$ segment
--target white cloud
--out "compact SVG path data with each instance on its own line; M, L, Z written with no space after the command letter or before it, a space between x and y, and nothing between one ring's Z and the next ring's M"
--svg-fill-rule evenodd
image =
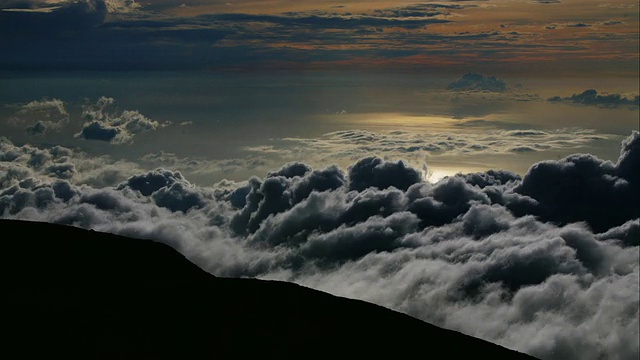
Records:
M371 301L409 314L435 324L473 335L546 359L636 359L640 352L638 338L640 264L637 245L628 240L640 215L635 203L640 187L636 174L640 136L636 131L623 144L622 156L615 165L585 154L535 165L523 179L510 172L491 172L452 177L431 185L412 175L416 171L398 163L364 158L345 171L335 167L317 170L296 162L269 173L265 179L253 178L242 184L227 183L212 187L197 187L177 172L163 169L137 173L117 185L102 188L79 183L97 167L82 155L65 148L40 149L29 145L17 146L4 139L0 144L0 211L5 218L20 218L68 224L135 237L152 238L169 244L207 270L220 276L246 276L293 281L336 294ZM574 188L580 191L581 205L590 209L569 216L562 210L565 203L546 197L542 189L569 193ZM613 213L597 194L623 191L623 197L609 199L615 206L629 210ZM531 133L502 134L527 142L530 137L557 140L554 135ZM367 134L347 133L347 144ZM592 183L598 186L578 188L579 183ZM604 232L590 230L595 225L605 227ZM112 165L126 170L127 163Z

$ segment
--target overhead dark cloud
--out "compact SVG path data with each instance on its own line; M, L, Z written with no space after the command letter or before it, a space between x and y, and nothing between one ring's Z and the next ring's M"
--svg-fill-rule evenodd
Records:
M292 281L340 295L368 300L448 328L474 335L546 359L594 359L605 358L636 359L640 351L638 344L639 259L637 238L640 216L637 204L640 186L640 134L635 131L623 141L618 162L605 161L584 153L534 165L524 177L506 171L460 174L431 184L422 180L419 172L404 163L369 157L359 160L346 171L334 166L318 170L298 161L269 172L264 178L254 177L243 183L200 188L188 182L180 172L163 169L140 171L107 187L89 186L81 181L89 159L74 150L61 147L41 148L28 145L18 146L5 139L0 141L0 214L4 217L55 222L165 242L210 272L223 276L248 276ZM535 138L546 134L516 130L510 135L519 139Z
M185 43L205 42L209 44L215 43L224 37L225 32L218 29L203 29L197 24L191 25L168 20L145 20L150 17L155 19L155 15L135 13L140 5L134 2L115 0L83 0L56 3L45 7L40 6L40 11L13 11L16 9L7 9L11 4L0 6L0 48L4 54L0 61L5 66L15 69L134 69L171 68L188 63L192 66L201 66L201 63L216 58L215 51L203 47L196 49L184 47Z
M93 29L103 24L107 15L107 6L104 0L84 0L80 1L61 2L59 6L41 8L43 11L12 11L0 9L0 34L16 37L43 37L48 38L56 36L71 36L75 33L89 29ZM17 8L24 8L28 6L30 2L26 2L21 6ZM10 3L2 7L14 5Z
M605 107L630 106L640 106L640 96L636 95L634 98L628 98L620 94L606 94L604 95L598 94L597 90L593 89L589 89L581 93L566 97L555 96L548 99L551 102L564 102Z
M477 69L505 70L504 64L523 63L532 66L540 63L534 54L560 59L553 65L566 68L567 58L579 60L583 67L585 62L610 60L611 52L597 51L589 45L600 40L622 55L617 63L628 69L634 37L617 31L627 23L598 17L601 11L589 5L587 23L568 15L571 5L555 1L532 1L560 8L558 23L547 25L547 29L573 29L578 35L551 39L536 31L532 25L541 23L536 12L510 11L509 32L500 31L505 23L488 21L478 15L474 8L483 7L490 12L495 11L482 2L464 1L399 5L357 2L355 11L349 12L351 5L335 6L323 2L298 4L288 8L270 1L248 6L246 1L231 3L192 1L181 3L170 1L139 2L122 0L86 0L49 2L34 0L0 2L0 64L7 69L104 69L114 70L185 69L316 68L355 67L398 68L418 70L433 69L458 72L472 64ZM585 33L583 28L608 25L607 33ZM508 65L509 71L527 72L528 66L518 67ZM631 14L615 14L622 20ZM457 22L461 26L449 27L444 25Z

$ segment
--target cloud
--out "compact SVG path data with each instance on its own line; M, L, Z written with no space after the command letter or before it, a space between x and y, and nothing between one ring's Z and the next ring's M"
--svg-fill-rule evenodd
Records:
M109 13L132 13L138 11L142 8L142 5L134 0L103 0L106 6Z
M623 149L617 163L601 160L591 155L585 154L572 155L558 161L545 161L533 165L524 177L522 181L513 191L534 198L538 203L534 214L539 216L544 220L566 223L580 221L585 221L596 231L605 231L629 219L640 217L640 208L633 205L640 196L640 173L638 169L638 149L640 145L640 137L637 131L623 142ZM600 205L594 207L595 202Z
M598 106L607 108L622 106L640 106L640 96L637 95L631 99L619 94L609 94L601 95L594 89L590 89L578 94L573 94L572 96L563 98L559 96L555 96L548 99L551 102L563 102Z
M244 183L199 187L188 182L180 172L164 169L138 172L104 188L80 183L89 160L70 148L41 148L0 140L0 212L3 217L54 222L166 242L209 271L220 276L245 276L292 281L336 294L371 301L440 325L501 344L546 359L594 359L605 358L636 359L640 351L638 344L639 265L637 236L640 214L634 201L639 193L640 134L634 131L622 144L621 155L615 164L584 153L534 165L524 177L503 170L452 176L433 184L421 180L420 172L403 163L365 156L345 171L335 166L317 170L297 161L269 172L264 178L252 177ZM508 135L521 141L548 136L545 132L515 130ZM364 134L348 133L347 137L361 141Z
M25 131L31 135L43 135L52 130L59 130L69 122L69 114L66 109L65 104L62 100L56 99L48 99L44 98L41 100L35 100L25 104L18 105L18 109L8 120L9 125L20 127L25 127Z
M616 20L608 20L600 23L602 25L609 26L614 25L618 25L626 23L624 21Z
M90 140L108 141L115 144L128 143L133 142L133 137L138 134L144 132L153 131L163 126L167 126L170 123L161 124L158 122L147 118L136 110L125 110L120 113L115 112L110 109L115 102L114 98L101 97L95 104L87 105L82 112L82 116L85 122L81 131L75 136Z
M50 100L48 99L43 99L39 101L35 100L28 103L20 107L19 114L22 114L34 112L43 113L56 112L61 115L68 115L63 101L54 98Z
M582 28L587 27L591 27L592 25L584 23L574 23L570 24L567 24L566 27Z
M489 130L481 132L451 132L447 131L422 133L418 132L394 131L385 133L362 130L344 130L328 133L321 137L313 139L299 138L286 138L287 147L275 149L281 158L291 161L290 156L299 156L318 163L329 163L341 160L351 162L375 154L382 154L389 159L404 159L414 166L420 167L426 159L435 159L439 157L466 155L495 155L512 153L520 147L526 147L529 152L538 152L577 148L592 141L607 138L607 135L596 135L592 130L578 129L561 129L554 131L533 130L525 128L517 130ZM464 127L466 123L455 123L459 125Z
M16 186L24 182L28 184L46 182L51 182L63 175L75 184L85 184L97 187L114 186L127 178L143 171L141 167L135 163L116 160L106 156L92 156L77 150L61 146L55 146L44 148L40 148L27 144L20 146L15 145L5 138L0 137L0 160L3 166L0 170L0 185L4 188ZM63 171L59 164L67 164L68 171ZM71 170L69 164L74 168L75 172Z
M402 190L406 190L412 185L417 183L423 180L420 172L408 166L401 161L396 163L390 162L385 162L381 159L376 157L369 157L360 160L349 168L349 189L361 191L367 188L372 187L383 189L394 187Z
M226 14L206 15L200 17L209 21L232 21L238 23L266 23L272 25L286 26L296 28L331 29L344 29L353 30L365 27L398 27L410 29L417 28L421 28L431 24L446 23L451 22L437 17L444 14L438 11L421 12L417 15L405 14L398 12L386 11L388 12L378 12L373 15L357 14L344 14L317 12L312 12L308 13L302 12L290 12L279 15Z
M501 92L505 92L509 90L509 87L505 81L497 78L495 76L485 77L484 75L472 73L467 73L458 80L449 84L447 88L450 90L463 91L478 91Z
M103 24L107 15L107 6L103 0L82 0L80 1L71 1L54 3L51 7L42 7L38 6L43 11L9 11L5 9L0 9L0 34L21 37L38 37L43 36L47 37L58 36L94 28ZM41 5L35 2L27 2L36 5Z
M365 67L420 70L429 69L450 71L468 68L470 63L480 69L494 69L527 72L530 66L516 67L508 65L523 62L544 72L575 71L575 65L593 64L592 59L610 60L611 54L619 54L615 61L624 69L632 69L633 45L637 39L630 34L621 35L616 32L601 34L580 30L580 26L596 27L609 22L596 5L584 7L585 16L591 23L565 17L572 5L555 1L533 1L558 8L558 24L549 26L575 30L576 36L547 38L537 31L539 13L511 11L518 3L507 4L508 19L501 19L514 31L502 32L500 23L481 16L473 8L482 7L491 12L492 5L465 1L400 5L360 2L341 8L321 2L297 4L292 8L270 2L250 5L244 1L230 7L217 2L193 1L184 2L170 1L139 2L128 0L34 1L3 2L14 9L0 8L0 46L13 49L0 59L3 69L185 69L231 69L264 68L297 69L310 67L327 69ZM595 37L607 45L608 51L596 51L591 45ZM617 15L620 19L633 15L628 9ZM456 27L444 26L456 22Z

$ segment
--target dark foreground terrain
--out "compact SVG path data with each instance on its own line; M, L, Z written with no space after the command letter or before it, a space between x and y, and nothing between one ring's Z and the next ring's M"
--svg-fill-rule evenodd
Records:
M455 358L492 359L534 359L526 355L456 332L443 329L373 304L338 297L290 283L244 279L217 278L203 271L168 246L148 240L139 240L57 225L28 222L0 220L3 297L6 301L2 311L3 345L0 349L3 358L47 357L52 358L245 358L250 356L260 358L379 358L385 356L430 359Z

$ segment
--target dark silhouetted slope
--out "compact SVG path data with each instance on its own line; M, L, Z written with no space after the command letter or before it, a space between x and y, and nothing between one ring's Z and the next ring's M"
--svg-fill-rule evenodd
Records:
M250 356L262 358L357 358L389 356L434 359L448 358L533 359L526 355L452 331L439 328L402 314L365 302L341 298L290 283L244 279L217 278L203 271L168 246L147 240L132 239L52 224L0 220L2 239L2 276L4 305L2 318L4 358L45 356L59 358L244 358Z

